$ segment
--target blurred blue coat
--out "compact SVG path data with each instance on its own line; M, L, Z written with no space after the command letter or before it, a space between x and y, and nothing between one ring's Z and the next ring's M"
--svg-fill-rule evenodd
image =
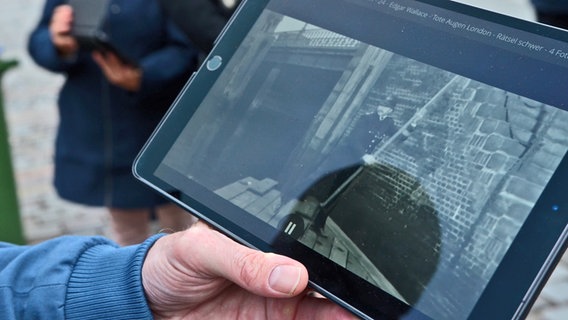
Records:
M568 14L568 1L560 0L530 0L534 6L539 12L543 12L557 14Z
M65 0L47 0L39 24L29 38L28 49L35 62L50 71L65 74L65 82L58 98L60 122L57 133L55 156L55 187L62 198L83 204L121 208L137 208L153 206L165 200L133 178L131 168L133 160L163 115L196 67L197 51L185 36L163 13L156 0L111 0L107 20L107 31L114 46L142 69L143 77L140 92L130 92L109 83L91 57L91 53L81 49L76 57L66 60L59 57L50 37L48 28L52 13L56 6L63 4Z

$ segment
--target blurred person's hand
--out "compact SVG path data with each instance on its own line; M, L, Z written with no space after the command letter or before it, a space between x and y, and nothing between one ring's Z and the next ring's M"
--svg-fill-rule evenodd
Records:
M75 38L71 35L71 31L73 19L73 8L69 5L60 5L55 8L51 19L49 29L52 42L61 56L66 57L72 56L78 49L78 44Z
M149 251L144 263L142 273L143 286L151 309L156 319L352 319L356 318L336 304L326 299L315 297L307 291L308 273L304 266L295 260L279 255L257 251L241 245L212 229L203 222L199 222L186 231L173 234L159 239Z
M94 60L99 65L108 81L113 84L129 91L139 91L142 79L142 70L122 61L118 56L111 52L103 52L94 51L92 55Z

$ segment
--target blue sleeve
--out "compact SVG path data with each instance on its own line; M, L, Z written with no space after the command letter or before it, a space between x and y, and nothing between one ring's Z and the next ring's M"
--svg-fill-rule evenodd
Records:
M69 236L61 237L31 246L17 246L0 243L0 319L153 319L144 295L141 280L141 270L144 259L148 250L161 235L149 239L141 245L120 248L115 244L101 237L85 237Z
M196 70L198 59L198 50L193 46L189 40L171 20L167 19L165 23L165 45L160 49L151 53L140 61L140 66L143 72L143 74L140 92L144 95L151 95L169 88L172 85L180 82L184 83L189 77L189 72Z
M49 26L53 12L56 7L65 3L63 0L47 0L44 7L39 23L29 36L28 43L28 51L35 62L42 67L53 72L65 72L75 64L75 61L62 59L59 55L56 48L52 42L49 30Z

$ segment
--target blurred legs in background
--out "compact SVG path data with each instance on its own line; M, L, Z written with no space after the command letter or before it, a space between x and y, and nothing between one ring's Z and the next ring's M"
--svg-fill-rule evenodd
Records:
M129 209L109 208L111 219L111 225L114 239L119 245L123 246L141 243L151 234L151 209L144 208L142 209ZM198 220L182 208L174 204L166 204L155 208L155 213L158 220L160 230L167 232L182 231Z

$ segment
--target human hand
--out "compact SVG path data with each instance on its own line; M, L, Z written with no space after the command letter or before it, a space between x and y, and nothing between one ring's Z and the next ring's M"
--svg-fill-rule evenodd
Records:
M326 299L314 297L307 292L308 273L304 266L298 262L283 256L257 251L243 246L214 230L201 221L187 230L163 237L157 241L147 254L142 271L142 280L146 296L155 319L324 319L357 319L338 305Z
M75 38L71 35L71 31L73 19L73 8L69 5L60 5L55 8L50 22L49 29L51 40L61 56L66 57L73 55L78 49L78 44Z
M109 82L126 90L131 91L139 91L142 79L142 70L122 61L118 56L111 52L102 53L94 50L92 57L102 70L103 73Z

